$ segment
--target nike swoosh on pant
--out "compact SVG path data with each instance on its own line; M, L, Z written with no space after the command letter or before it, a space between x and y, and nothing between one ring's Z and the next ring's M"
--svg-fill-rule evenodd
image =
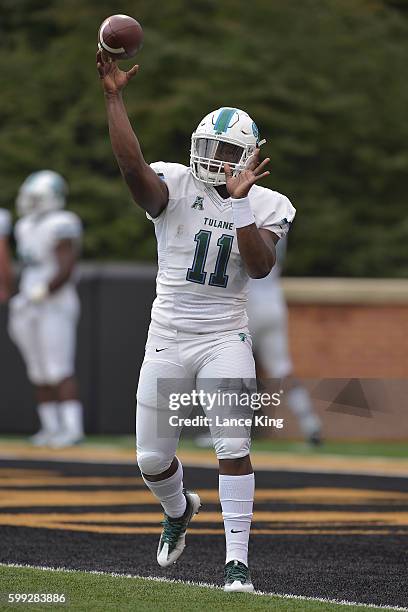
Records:
M156 352L160 352L164 350L167 350L168 347L164 347L166 348L158 349L156 347Z

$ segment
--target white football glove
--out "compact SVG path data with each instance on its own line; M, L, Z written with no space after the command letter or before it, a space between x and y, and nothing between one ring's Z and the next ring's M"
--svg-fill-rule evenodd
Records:
M48 286L44 283L38 283L25 292L25 295L28 301L33 302L31 303L37 304L41 302L47 297L49 293Z

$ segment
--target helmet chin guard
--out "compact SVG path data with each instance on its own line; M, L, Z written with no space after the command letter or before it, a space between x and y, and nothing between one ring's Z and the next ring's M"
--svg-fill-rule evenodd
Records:
M207 115L202 121L192 135L190 157L190 167L193 175L196 179L214 186L226 184L224 164L228 163L234 176L244 170L257 147L266 141L259 142L259 133L256 125L246 112L235 108L223 107Z

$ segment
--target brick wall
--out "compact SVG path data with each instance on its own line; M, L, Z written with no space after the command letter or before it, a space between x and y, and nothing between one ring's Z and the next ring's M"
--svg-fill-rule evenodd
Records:
M408 305L367 305L297 304L291 303L289 307L289 333L292 356L298 376L315 378L328 377L408 378Z
M325 436L329 439L408 439L408 281L355 279L284 279L283 284L289 307L289 335L292 358L297 376L305 379L312 393L318 379L332 378L375 379L367 382L361 381L362 394L367 402L367 408L356 409L342 404L333 404L332 400L314 398L315 407L323 422ZM300 435L296 419L285 410L286 426L279 437L291 438Z

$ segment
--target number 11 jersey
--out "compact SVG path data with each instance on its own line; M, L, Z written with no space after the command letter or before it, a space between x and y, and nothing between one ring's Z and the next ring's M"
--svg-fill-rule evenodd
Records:
M158 249L157 295L152 308L152 329L172 337L175 332L209 333L230 331L247 327L246 308L249 278L239 251L232 211L231 199L223 200L214 188L194 178L189 167L173 163L157 162L150 165L161 180L165 181L169 192L168 206L157 218L146 215L154 223ZM257 227L266 229L281 237L286 234L295 215L295 210L287 196L254 184L249 193L249 199Z

